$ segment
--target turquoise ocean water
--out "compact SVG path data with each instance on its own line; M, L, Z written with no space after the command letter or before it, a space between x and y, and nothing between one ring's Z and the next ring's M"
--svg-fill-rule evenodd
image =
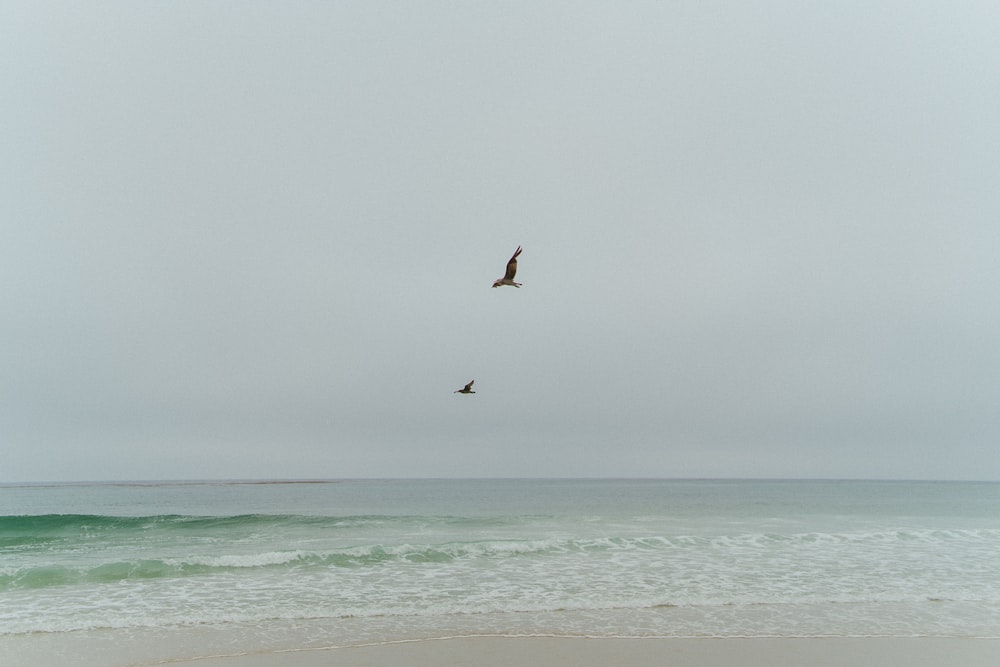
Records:
M263 648L334 645L473 634L536 634L639 637L766 636L1000 636L1000 483L827 481L480 480L348 480L308 482L179 482L0 485L0 639L109 632L170 633L196 628Z

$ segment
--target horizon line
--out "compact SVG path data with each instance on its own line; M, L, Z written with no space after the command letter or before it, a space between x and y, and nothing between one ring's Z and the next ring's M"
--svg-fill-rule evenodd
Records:
M944 478L829 477L741 477L735 476L713 477L601 476L513 476L395 477L360 476L321 478L314 477L296 478L195 478L108 479L0 481L0 486L32 487L66 485L144 486L169 485L288 485L329 484L364 481L373 482L427 481L650 481L673 482L888 482L959 483L999 483L998 479Z

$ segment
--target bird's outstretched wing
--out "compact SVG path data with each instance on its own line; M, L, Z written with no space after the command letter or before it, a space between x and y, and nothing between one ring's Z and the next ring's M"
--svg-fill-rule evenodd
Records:
M519 245L518 247L508 262L506 267L505 280L513 280L516 274L517 268L517 258L523 249Z
M472 380L467 384L465 385L464 390L471 390L472 387L474 383L474 380Z

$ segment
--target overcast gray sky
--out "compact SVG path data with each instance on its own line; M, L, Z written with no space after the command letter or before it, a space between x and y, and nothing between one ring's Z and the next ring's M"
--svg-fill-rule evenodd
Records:
M460 476L838 477L1000 479L1000 11L995 2L465 2L55 2L4 0L0 5L0 481L140 479ZM519 289L490 287L520 243ZM451 393L474 377L477 395Z

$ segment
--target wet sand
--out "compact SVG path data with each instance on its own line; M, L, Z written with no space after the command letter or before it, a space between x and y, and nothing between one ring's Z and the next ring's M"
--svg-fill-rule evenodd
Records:
M716 638L597 638L550 636L470 636L331 646L288 643L281 649L248 646L247 638L219 641L224 636L188 629L173 634L160 631L102 631L79 633L38 633L0 638L0 664L33 665L40 667L145 667L172 665L183 667L361 667L374 666L441 667L467 665L482 667L508 667L515 665L558 667L589 667L665 665L675 667L715 667L723 664L744 667L806 666L813 667L883 667L891 664L912 667L995 667L1000 664L1000 638L922 637Z
M650 665L697 666L740 665L744 667L771 667L785 665L877 667L896 664L911 667L943 667L949 665L994 667L1000 663L1000 640L961 638L819 638L645 639L529 638L475 637L401 642L366 646L301 650L188 660L178 663L192 667L351 667L405 665L412 667L435 667L469 665L480 667L508 667L512 665L537 665L575 667L605 667L609 665L646 666Z

